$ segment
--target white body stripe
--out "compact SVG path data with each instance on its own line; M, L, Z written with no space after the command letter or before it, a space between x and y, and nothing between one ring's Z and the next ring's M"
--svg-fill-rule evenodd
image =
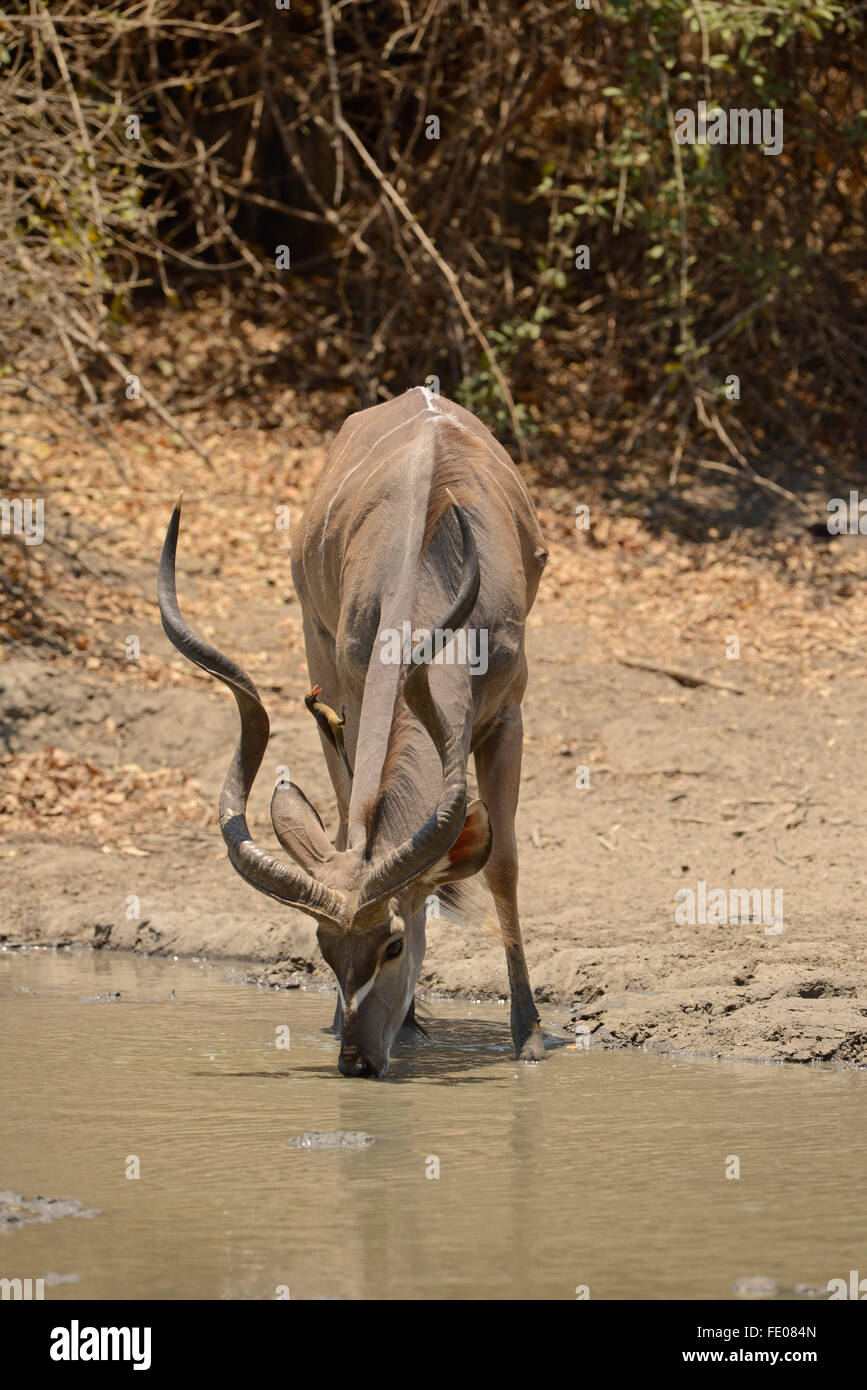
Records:
M349 478L361 467L365 464L372 454L388 437L412 423L426 413L423 409L388 431L375 442L358 462L342 477L329 502L323 523L319 547L320 555L320 567L322 578L324 583L324 550L326 538L327 527L333 505Z

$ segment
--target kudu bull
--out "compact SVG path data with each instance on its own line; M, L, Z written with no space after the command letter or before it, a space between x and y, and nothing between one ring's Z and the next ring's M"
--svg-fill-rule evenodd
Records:
M543 1058L544 1047L522 945L517 905L518 858L514 825L522 756L521 702L527 677L523 630L547 556L532 504L510 458L481 423L463 408L420 387L349 417L335 440L293 543L292 572L301 603L311 690L305 703L315 716L339 809L339 831L332 845L313 806L295 784L276 785L271 804L272 828L293 864L277 859L253 843L245 816L248 797L268 743L269 721L253 683L237 665L189 631L178 608L174 579L180 508L171 518L160 565L159 600L164 629L177 650L231 688L240 711L241 735L219 799L220 825L232 865L255 888L314 917L323 956L337 977L339 1000L334 1023L341 1040L338 1068L347 1076L382 1076L400 1025L414 1023L414 993L425 951L425 902L440 886L483 870L494 899L506 954L511 993L511 1025L516 1053L529 1061ZM487 670L452 658L468 623L487 636ZM480 799L467 802L467 763L473 753ZM414 646L394 659L394 635L411 631Z

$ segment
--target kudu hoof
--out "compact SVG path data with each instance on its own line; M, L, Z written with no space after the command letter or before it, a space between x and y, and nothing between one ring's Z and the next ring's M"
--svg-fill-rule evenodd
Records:
M535 1023L530 1033L522 1045L516 1044L516 1052L520 1060L536 1062L544 1059L546 1055L542 1033L539 1025Z

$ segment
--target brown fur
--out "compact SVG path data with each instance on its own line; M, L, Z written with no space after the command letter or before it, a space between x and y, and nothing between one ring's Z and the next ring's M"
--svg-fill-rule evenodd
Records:
M538 1061L545 1053L521 940L516 894L517 848L514 832L522 733L520 706L528 674L523 642L525 618L534 600L545 548L532 505L516 469L495 439L463 407L415 389L347 420L336 439L311 503L292 566L305 620L305 644L311 677L334 689L347 708L347 736L354 772L350 780L326 745L346 849L333 858L335 888L345 894L350 928L320 926L323 951L345 989L370 972L372 949L390 931L394 910L385 895L392 882L412 952L404 952L392 975L380 975L363 1013L342 1020L341 1069L351 1074L383 1073L395 1027L407 1016L405 974L417 981L429 882L442 884L463 870L481 871L494 900L509 977L512 1033L517 1055ZM403 662L376 660L384 629L455 627L448 619L463 574L468 526L477 550L480 586L472 617L463 603L461 621L487 631L491 660L485 672L440 668L432 672L434 692L452 735L444 743L411 715L402 698ZM453 865L446 845L455 846L459 773L474 755L480 799L486 809L488 832L481 847L474 836L464 864ZM451 786L449 818L435 828L426 822L443 798L434 751L448 764ZM417 872L397 881L397 866ZM436 865L426 855L426 847L436 848ZM484 921L486 912L472 910L473 920ZM349 896L360 885L361 902Z
M484 465L485 446L469 433L456 427L450 429L448 425L439 435L436 462L428 502L422 545L422 555L432 538L439 520L451 504L452 499L462 506L469 507L480 504L480 492L472 477L468 477L467 456L474 452Z
M377 792L363 807L366 838L365 858L373 859L375 841L382 828L390 802L398 802L413 795L414 786L406 758L416 723L403 698L404 672L396 694L386 755ZM467 508L479 503L478 489L467 476L466 451L474 449L484 454L484 447L471 436L456 428L440 434L438 451L428 498L420 559L424 556L440 521L454 501Z

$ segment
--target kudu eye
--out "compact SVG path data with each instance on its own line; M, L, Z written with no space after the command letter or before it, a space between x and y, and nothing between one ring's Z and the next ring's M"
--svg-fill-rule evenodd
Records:
M390 941L386 947L385 956L389 959L393 959L397 957L401 954L403 947L403 940L401 936Z

